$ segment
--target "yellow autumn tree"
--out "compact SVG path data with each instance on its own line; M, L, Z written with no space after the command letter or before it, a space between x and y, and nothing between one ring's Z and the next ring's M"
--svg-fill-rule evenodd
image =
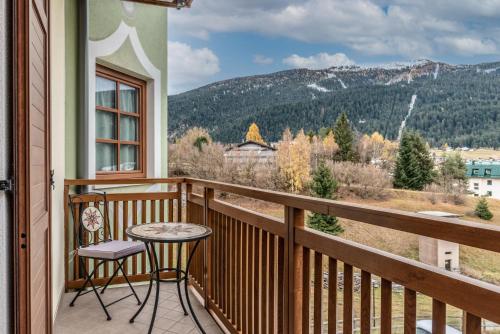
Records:
M251 124L246 135L246 141L253 141L258 143L265 144L265 142L263 138L261 137L259 128L255 122Z
M283 139L277 144L277 162L280 174L291 191L298 192L302 190L309 179L310 175L311 144L308 137L305 134L303 130L299 131L299 132L294 140L293 137L289 129L286 129L283 134Z
M323 139L323 148L325 156L332 158L339 148L335 140L334 136L333 131L329 131L328 135Z

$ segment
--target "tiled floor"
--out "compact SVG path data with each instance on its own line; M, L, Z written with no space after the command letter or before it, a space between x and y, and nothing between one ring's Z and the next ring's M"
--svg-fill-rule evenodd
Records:
M96 297L92 292L78 298L73 308L68 306L75 293L69 293L64 295L58 311L54 329L54 334L98 334L102 333L110 334L147 333L152 313L154 301L154 285L152 293L146 306L133 324L128 322L139 307L134 297L130 297L109 307L112 320L107 321L104 313ZM184 316L178 297L175 284L162 283L160 287L160 299L153 334L171 334L178 333L183 334L200 333L190 316ZM190 294L192 305L206 333L211 334L223 333L212 318L197 300L194 295ZM130 293L128 288L121 287L119 288L109 288L102 296L105 303ZM143 300L147 292L147 285L135 286L140 299Z

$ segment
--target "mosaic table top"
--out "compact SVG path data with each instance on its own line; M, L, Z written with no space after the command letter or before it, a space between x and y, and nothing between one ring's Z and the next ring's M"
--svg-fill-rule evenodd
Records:
M135 225L127 228L126 232L129 237L143 241L162 242L178 242L191 241L205 238L212 234L212 230L208 227L201 225L186 223L171 222L167 223L158 222L149 224Z

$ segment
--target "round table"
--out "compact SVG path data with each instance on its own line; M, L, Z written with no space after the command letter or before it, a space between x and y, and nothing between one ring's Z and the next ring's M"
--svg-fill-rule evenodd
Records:
M184 281L185 296L189 309L194 320L201 332L205 333L194 312L190 300L188 290L189 272L189 268L193 255L201 240L208 238L212 234L212 230L208 227L201 225L174 222L170 223L157 222L148 224L136 225L127 228L126 233L131 239L143 241L146 245L146 249L150 265L150 282L147 294L140 308L130 320L132 324L136 317L140 314L147 302L151 293L153 281L156 280L156 295L152 317L148 333L152 332L157 310L159 297L159 286L161 282L172 283L177 283L178 296L185 315L188 315L181 293L180 283ZM174 243L178 245L177 258L177 267L168 268L160 268L157 253L154 246L155 243ZM196 242L190 253L186 265L186 269L182 271L182 264L181 257L183 243ZM160 279L160 273L166 271L172 271L176 273L176 278L168 279Z

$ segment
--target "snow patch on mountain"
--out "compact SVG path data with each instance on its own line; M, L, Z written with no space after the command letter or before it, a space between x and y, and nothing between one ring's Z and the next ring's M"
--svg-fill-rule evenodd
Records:
M314 89L320 92L325 92L323 93L331 92L331 91L324 87L320 86L315 83L313 83L306 86L309 88Z
M433 76L434 80L437 79L439 71L440 64L438 63L436 63L435 72L434 70Z
M407 114L403 120L399 129L398 134L398 141L400 140L408 119L411 115L412 111L413 111L417 96L416 94L413 94L409 105L409 109Z
M347 89L348 88L343 81L339 78L338 79L338 80L341 85L343 89Z
M485 68L484 73L488 74L494 72L495 72L500 69L500 67L497 67L495 68L486 69Z

